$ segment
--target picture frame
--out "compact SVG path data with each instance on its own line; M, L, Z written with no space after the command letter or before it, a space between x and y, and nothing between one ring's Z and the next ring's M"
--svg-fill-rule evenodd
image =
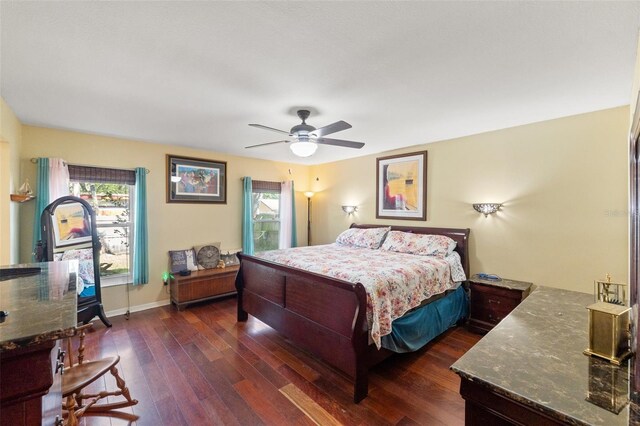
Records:
M223 161L178 156L167 154L167 194L166 203L227 204L227 163Z
M427 151L409 153L376 158L376 218L385 219L414 220L426 220L427 198Z

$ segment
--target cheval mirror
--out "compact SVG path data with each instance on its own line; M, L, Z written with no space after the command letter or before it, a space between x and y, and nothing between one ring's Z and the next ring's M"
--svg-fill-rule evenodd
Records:
M77 288L78 298L78 322L86 324L96 316L108 327L112 327L105 314L101 301L100 268L100 254L101 244L98 236L95 212L88 202L80 198L72 196L64 196L54 201L45 208L41 216L41 237L43 244L41 261L51 261L78 260L78 274L80 278Z

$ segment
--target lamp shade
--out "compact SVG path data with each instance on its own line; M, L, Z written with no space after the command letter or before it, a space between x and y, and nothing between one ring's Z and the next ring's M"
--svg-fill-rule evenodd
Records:
M301 157L307 157L312 155L316 152L317 148L317 144L313 142L303 141L297 141L299 142L294 142L290 144L290 149L296 156Z

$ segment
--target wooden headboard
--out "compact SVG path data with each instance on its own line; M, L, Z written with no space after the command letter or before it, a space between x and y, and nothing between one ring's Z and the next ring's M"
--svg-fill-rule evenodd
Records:
M466 275L468 278L470 276L469 263L468 242L470 230L469 228L440 228L424 227L398 226L379 224L359 224L353 223L349 228L374 228L390 226L391 230L396 231L409 232L417 234L421 234L442 235L447 236L457 242L455 250L460 255L462 264Z

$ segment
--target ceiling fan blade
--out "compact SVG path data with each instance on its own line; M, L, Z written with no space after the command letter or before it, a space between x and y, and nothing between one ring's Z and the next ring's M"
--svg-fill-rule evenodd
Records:
M270 142L268 143L258 144L250 146L246 146L245 148L251 148L263 146L275 144L282 143L286 143L291 142L288 140L279 140L281 141Z
M336 122L323 127L317 129L311 132L310 135L319 138L323 136L351 128L352 126L346 122L341 120L341 121Z
M263 129L272 131L289 135L291 134L287 131L285 131L262 125L258 124L249 124L249 126L250 126Z
M365 145L364 143L352 141L335 139L325 138L319 138L315 140L319 144L331 145L344 147L360 149Z

